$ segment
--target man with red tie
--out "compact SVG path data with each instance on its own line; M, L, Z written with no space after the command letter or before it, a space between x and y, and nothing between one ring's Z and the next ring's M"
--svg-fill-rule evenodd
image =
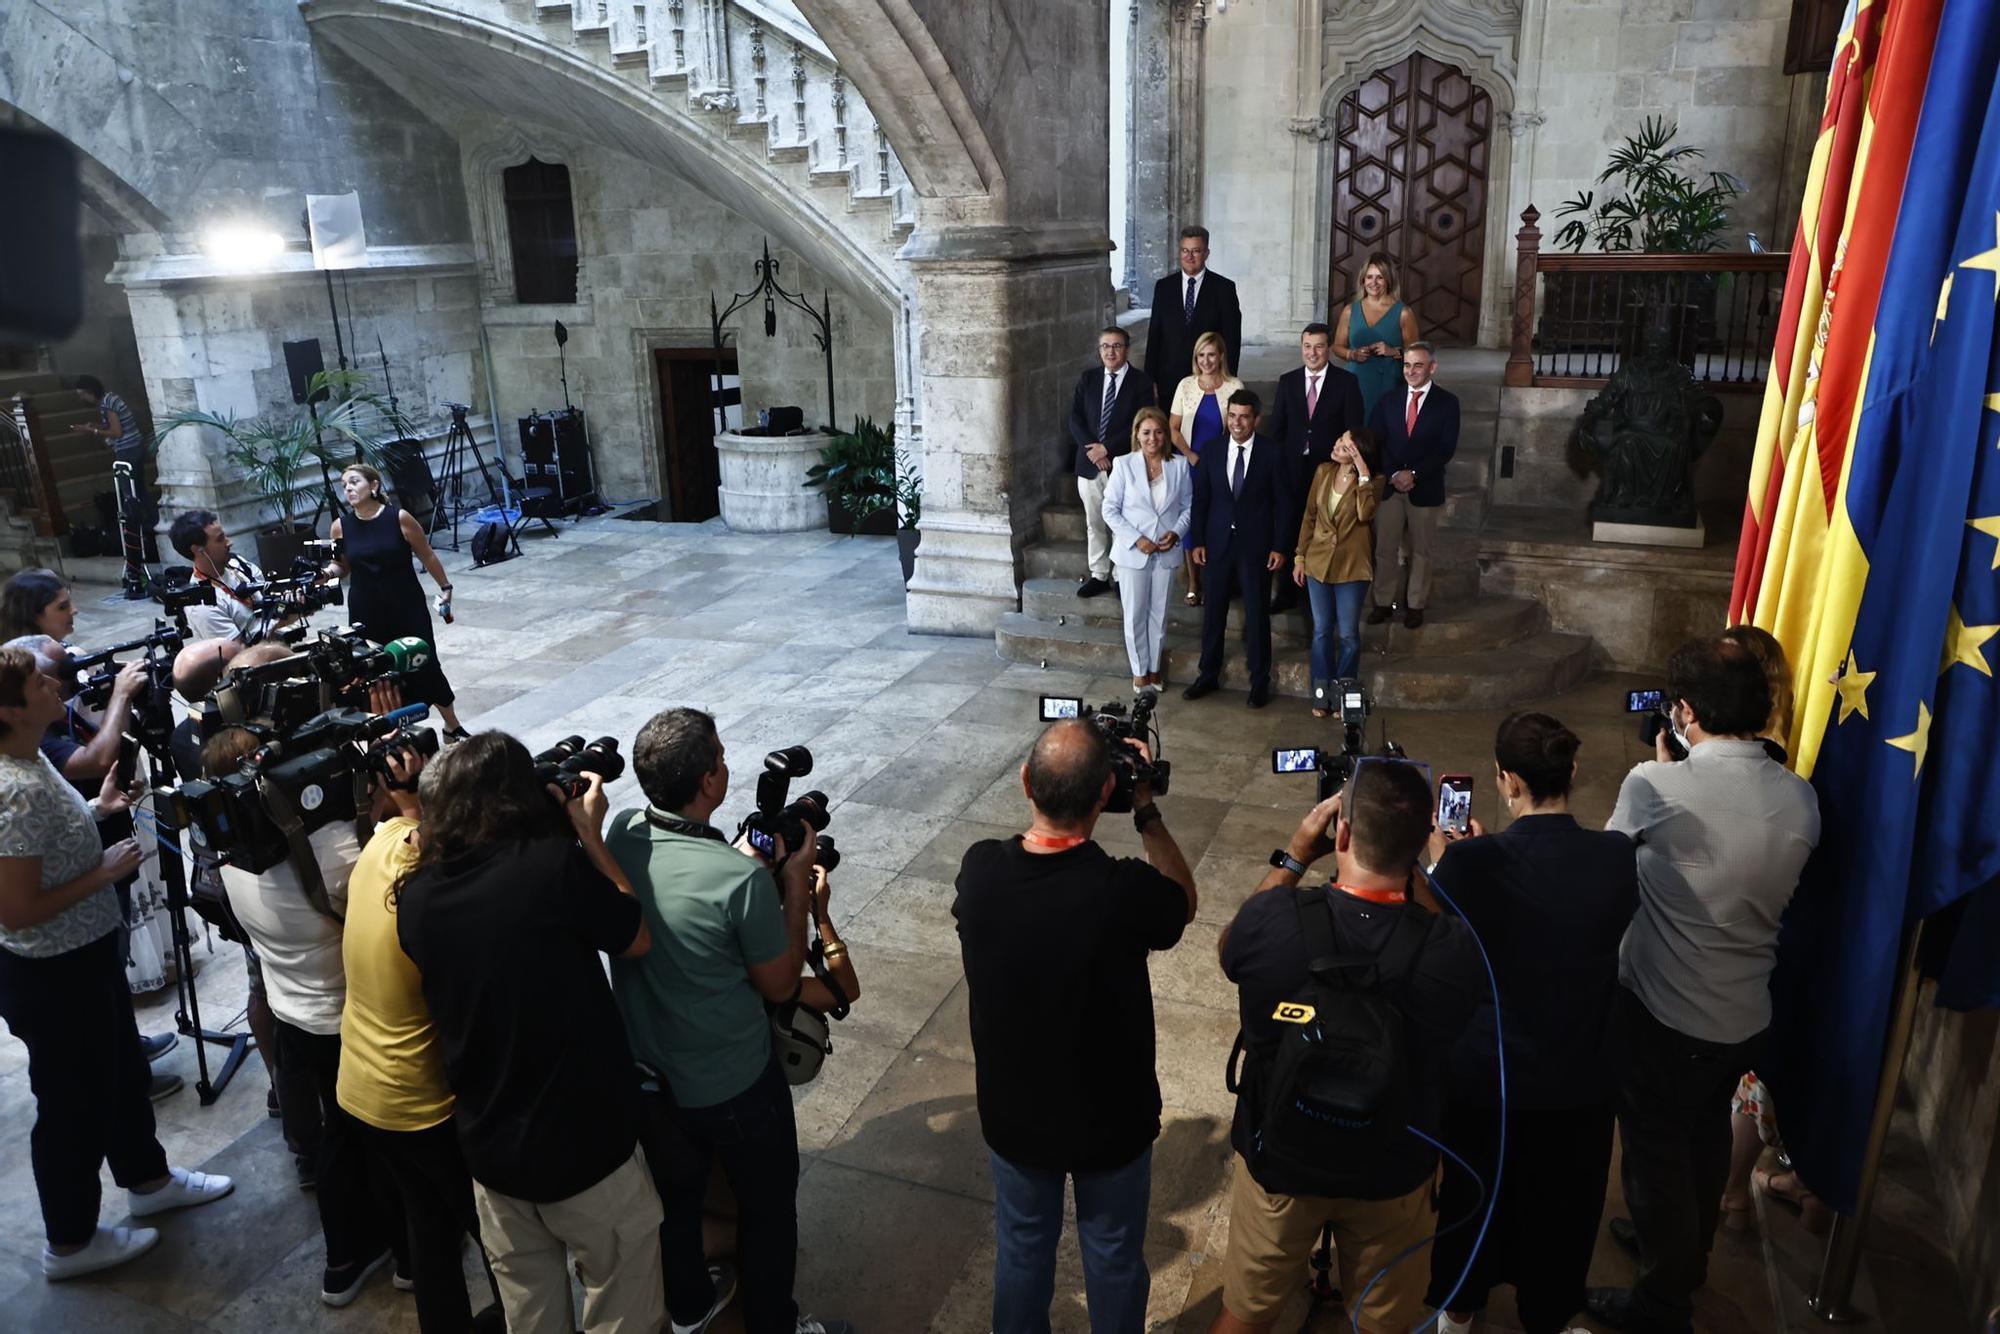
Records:
M1432 383L1437 364L1431 344L1415 340L1405 347L1403 356L1404 394L1385 394L1376 404L1369 423L1381 440L1382 497L1375 514L1375 574L1369 624L1385 623L1400 604L1409 629L1421 627L1430 584L1430 557L1440 509L1446 500L1445 469L1457 446L1460 422L1459 402L1453 394ZM1409 563L1406 571L1398 563L1407 533Z
M1291 508L1287 531L1296 533L1316 468L1329 459L1334 445L1348 430L1365 425L1365 411L1358 381L1352 373L1330 365L1330 329L1324 323L1307 324L1300 342L1302 365L1280 376L1272 408L1265 422L1265 433L1279 445L1287 463L1287 493ZM1285 569L1274 578L1273 613L1287 610L1297 602L1298 587Z

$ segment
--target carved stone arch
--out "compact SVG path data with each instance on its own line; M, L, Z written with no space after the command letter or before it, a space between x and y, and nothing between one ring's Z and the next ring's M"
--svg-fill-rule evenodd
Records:
M503 177L504 170L532 158L569 168L573 210L576 197L588 197L596 184L586 167L571 160L570 147L560 138L533 125L505 122L494 125L488 133L461 142L461 163L467 189L468 206L484 302L489 305L512 306L516 303L511 239L509 235ZM582 229L578 228L578 304L588 307L591 284L587 281L589 257L584 248Z
M1508 188L1512 167L1513 135L1507 132L1517 104L1519 5L1508 0L1480 8L1454 0L1395 0L1383 5L1359 0L1326 0L1321 29L1321 75L1311 114L1293 121L1294 132L1314 142L1312 181L1300 183L1302 197L1311 201L1311 225L1295 232L1295 261L1302 316L1327 318L1325 282L1330 257L1331 203L1337 162L1332 127L1341 102L1380 69L1394 66L1420 54L1456 67L1492 100L1494 125L1488 148L1489 203L1484 224L1484 256L1479 344L1494 347L1503 341L1507 318ZM1364 10L1367 22L1356 21Z

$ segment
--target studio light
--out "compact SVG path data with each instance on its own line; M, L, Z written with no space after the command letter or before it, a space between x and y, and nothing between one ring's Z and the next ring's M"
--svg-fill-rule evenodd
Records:
M284 237L269 228L247 223L223 223L210 228L203 233L201 247L204 253L225 267L242 269L254 267L275 258L285 250Z

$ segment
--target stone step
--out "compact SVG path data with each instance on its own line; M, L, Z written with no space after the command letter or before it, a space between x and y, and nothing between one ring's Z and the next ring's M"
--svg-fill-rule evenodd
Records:
M1484 597L1470 600L1439 600L1429 606L1424 627L1409 631L1398 618L1380 626L1363 625L1363 645L1396 650L1419 647L1431 652L1496 650L1547 628L1547 618L1540 604L1526 598ZM1087 599L1077 597L1075 579L1029 579L1021 590L1022 612L1043 621L1122 626L1122 606L1115 591ZM1309 643L1312 625L1302 593L1297 608L1271 617L1274 642ZM1177 579L1167 618L1168 629L1198 636L1204 609L1184 604ZM1231 606L1227 620L1234 634L1242 628L1242 608L1239 601Z
M734 119L727 124L727 138L749 142L762 141L768 147L770 140L770 124L768 120L751 117Z
M767 151L768 159L775 164L789 164L804 163L809 160L809 145L805 143L791 143L783 144L773 143Z
M1488 502L1488 493L1483 485L1470 486L1450 486L1439 522L1442 527L1475 533L1483 523Z
M650 49L644 45L634 47L613 47L611 54L612 66L617 69L636 68L646 66L650 61Z
M1431 602L1469 601L1476 595L1479 579L1474 534L1461 530L1441 529L1434 549ZM1022 549L1024 579L1059 579L1074 586L1085 574L1088 560L1086 546L1083 540L1043 541Z
M1543 631L1509 645L1506 651L1457 653L1364 651L1360 674L1378 705L1395 708L1450 709L1511 707L1554 696L1579 682L1589 670L1589 638ZM1011 661L1110 676L1130 672L1121 627L1071 622L1062 626L1021 613L1006 613L995 628L999 656ZM1274 644L1273 692L1305 699L1310 693L1310 665L1303 651L1294 646L1279 650ZM1166 669L1170 683L1180 686L1193 680L1198 670L1199 640L1181 631L1168 631ZM1231 639L1220 680L1225 689L1243 690L1248 686L1240 640Z

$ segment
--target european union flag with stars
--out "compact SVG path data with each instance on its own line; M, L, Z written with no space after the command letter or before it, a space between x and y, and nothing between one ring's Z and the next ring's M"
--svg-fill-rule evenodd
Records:
M1824 837L1786 917L1775 976L1770 1084L1785 1141L1806 1182L1835 1208L1851 1210L1886 1038L1904 934L1922 921L1935 1003L1958 1009L2000 1006L2000 559L2000 85L2000 8L1982 0L1951 0L1943 15L1886 273L1844 495L1847 550L1833 553L1828 578L1860 583L1859 607L1813 779L1821 800Z

